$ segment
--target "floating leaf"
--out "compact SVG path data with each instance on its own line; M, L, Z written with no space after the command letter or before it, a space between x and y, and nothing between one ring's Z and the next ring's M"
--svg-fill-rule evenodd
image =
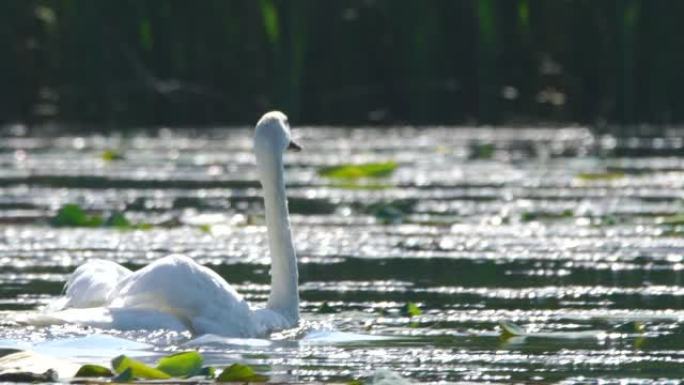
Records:
M203 233L210 234L212 234L212 226L208 224L202 224L198 226L199 231Z
M215 378L216 370L214 367L204 367L200 369L200 371L196 374L202 376L209 379L213 379Z
M639 321L635 321L634 324L634 330L640 335L635 338L634 345L635 349L641 349L645 343L646 339L645 335L646 327L644 323Z
M663 225L676 226L684 225L684 214L676 214L669 216L660 218L658 222Z
M131 230L136 229L147 230L153 228L153 225L146 223L135 224L128 220L124 213L120 212L115 212L110 215L106 221L99 215L89 215L78 204L66 204L60 209L50 223L56 227L111 227L123 230Z
M223 372L217 377L216 382L263 382L268 381L268 377L263 375L257 374L250 366L242 364L236 363L223 370Z
M109 369L99 365L88 364L81 366L74 376L75 377L111 377L115 374Z
M408 302L404 307L402 310L402 313L410 317L419 316L422 314L422 311L418 305L412 302Z
M170 375L160 370L151 367L141 362L128 357L124 355L116 356L112 361L112 367L116 373L122 374L129 368L133 377L145 379L167 379L172 377Z
M616 216L612 215L608 215L598 218L598 224L602 225L611 226L615 225L617 224L619 220Z
M643 348L646 341L646 338L643 336L638 336L634 341L634 348L638 349L642 349Z
M188 351L171 355L161 358L158 362L156 369L168 374L173 377L189 377L195 375L202 369L203 358L197 351Z
M349 190L361 190L370 191L383 190L388 189L394 186L390 184L372 183L359 183L355 180L350 180L352 181L348 181L340 183L335 183L333 186L337 188Z
M322 314L329 314L334 313L336 312L334 308L327 303L329 302L323 302L317 310L317 313Z
M402 199L400 200L396 200L385 202L378 202L369 205L362 209L367 213L373 215L380 223L387 224L395 224L400 223L404 220L405 216L413 211L417 201L412 199Z
M558 213L546 212L524 212L521 216L521 220L524 222L528 222L538 220L548 220L568 218L572 218L574 215L574 210L568 209Z
M607 181L619 179L624 178L625 174L622 172L598 172L594 173L586 172L584 173L580 173L576 175L576 179L577 178L584 181Z
M362 381L358 379L354 379L354 380L348 382L347 385L364 385Z
M318 171L319 175L330 178L341 179L377 178L391 175L397 167L397 163L393 161L389 161L387 162L356 164L345 164L337 166L327 167L322 168Z
M373 215L383 224L396 224L401 223L405 215L405 214L402 210L390 204L382 206L379 206L377 209L373 211Z
M105 221L104 225L108 227L113 227L121 229L131 229L133 226L123 213L119 212L115 212L110 215L110 217Z
M492 159L494 155L495 151L495 146L491 143L475 143L470 146L470 156L469 154L470 159Z
M105 150L101 155L102 160L107 161L121 160L124 159L123 155L119 152L115 150Z
M291 215L292 213L303 214L333 214L338 208L339 204L332 202L327 199L322 199L312 198L312 199L292 197L293 198L288 199L288 205Z
M635 321L633 327L634 325L634 328L635 332L643 334L645 332L646 328L645 324L644 323L639 321Z
M60 209L52 220L53 226L60 227L97 227L103 224L102 218L98 215L88 215L78 204L66 204Z
M501 335L501 339L507 339L512 337L521 336L525 335L527 332L523 328L518 325L508 321L500 321L499 324L502 330Z
M132 381L134 377L132 368L128 367L130 368L127 368L122 372L116 376L112 378L112 383L123 383L130 382Z

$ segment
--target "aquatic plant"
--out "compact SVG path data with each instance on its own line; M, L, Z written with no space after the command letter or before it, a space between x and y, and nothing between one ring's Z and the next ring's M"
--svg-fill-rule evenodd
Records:
M318 174L328 178L353 180L363 178L377 178L390 176L395 171L398 166L396 162L392 161L386 161L388 162L383 162L356 164L343 164L335 166L325 167L319 169Z
M118 356L111 360L111 369L99 365L89 364L83 365L75 374L74 378L109 378L113 382L128 382L136 380L162 380L196 378L213 379L217 382L264 382L268 380L268 376L256 372L253 368L246 364L236 363L222 370L219 376L215 376L216 368L203 366L204 358L201 354L195 351L185 351L162 357L154 367L124 355Z
M133 223L126 217L125 213L117 211L112 212L106 219L101 214L88 214L80 205L74 204L66 204L59 209L51 221L51 225L55 227L84 227L88 228L107 227L123 230L133 230L138 229L145 230L150 229L153 225L146 223Z

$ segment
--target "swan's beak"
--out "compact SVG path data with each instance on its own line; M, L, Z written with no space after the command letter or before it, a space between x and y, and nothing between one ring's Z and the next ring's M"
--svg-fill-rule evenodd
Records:
M287 149L291 151L298 152L302 151L303 147L293 140L290 140L289 144L287 148Z

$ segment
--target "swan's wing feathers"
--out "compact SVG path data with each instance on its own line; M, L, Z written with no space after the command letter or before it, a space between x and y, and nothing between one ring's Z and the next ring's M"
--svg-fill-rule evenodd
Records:
M132 272L115 263L101 260L93 260L79 267L67 281L65 295L60 304L51 308L51 312L24 322L30 324L53 323L76 323L100 327L112 327L118 329L147 329L166 328L176 330L189 330L196 334L215 334L238 337L246 337L262 334L266 329L237 291L218 274L185 256L173 255L155 261L142 269Z
M247 335L252 329L251 312L247 304L234 288L216 273L210 269L200 265L190 258L182 255L171 255L156 261L136 272L120 283L113 293L114 297L110 305L114 308L141 308L156 309L173 314L180 319L190 320L195 332L200 333L220 332L220 334L230 334L223 329L243 324ZM242 334L241 330L235 334ZM206 322L211 320L216 322Z
M65 295L63 300L57 305L55 310L62 308L87 308L107 305L110 292L124 279L132 274L131 271L116 263L104 260L95 259L87 262L76 269L69 278L65 286Z

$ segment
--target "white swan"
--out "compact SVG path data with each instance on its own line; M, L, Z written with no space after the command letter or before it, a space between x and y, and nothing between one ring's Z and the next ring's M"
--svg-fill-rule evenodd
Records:
M56 306L60 310L43 316L37 323L69 322L122 329L148 329L167 328L179 330L189 330L194 334L215 334L233 337L256 337L295 326L299 318L298 275L297 262L291 234L284 180L283 154L286 149L301 150L291 138L287 117L281 112L274 111L264 114L255 127L254 149L264 194L266 220L271 260L271 290L266 308L255 309L251 307L231 285L213 271L184 256L173 255L162 258L135 272L109 261L92 260L77 268L67 282L65 295Z

